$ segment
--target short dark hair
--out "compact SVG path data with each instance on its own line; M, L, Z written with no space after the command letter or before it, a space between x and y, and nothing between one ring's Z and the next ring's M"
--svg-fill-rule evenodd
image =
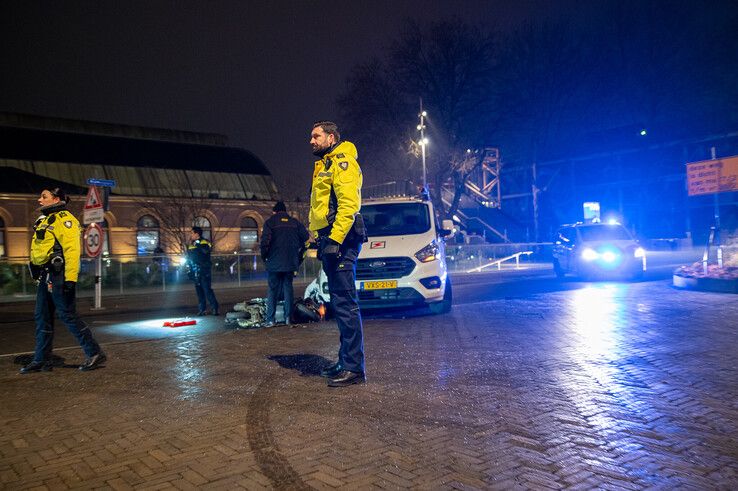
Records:
M272 209L275 212L286 212L287 210L285 203L281 201L277 201Z
M203 234L203 230L201 227L197 226L193 226L191 230L202 238Z
M60 199L60 201L63 201L67 203L69 202L69 199L65 192L62 188L58 187L53 187L55 188L48 189L51 195Z
M313 128L320 127L325 133L335 135L336 142L340 141L340 135L337 124L331 121L319 121L313 124Z

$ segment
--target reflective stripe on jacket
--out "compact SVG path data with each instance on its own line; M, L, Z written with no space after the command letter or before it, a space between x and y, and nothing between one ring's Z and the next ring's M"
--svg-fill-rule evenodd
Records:
M309 217L309 229L315 233L327 227L331 226L329 237L341 245L353 224L355 214L360 211L361 203L362 172L357 161L357 150L353 143L344 140L321 159L316 161L312 180L311 203ZM335 203L331 205L331 191L335 196Z
M201 272L206 272L210 270L211 266L211 252L212 244L207 239L201 238L191 242L191 243L188 247L187 255L190 262L190 266L197 269Z

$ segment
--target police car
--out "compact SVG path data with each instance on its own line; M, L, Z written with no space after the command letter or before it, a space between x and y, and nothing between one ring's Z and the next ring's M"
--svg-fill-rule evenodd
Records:
M582 278L597 276L628 276L634 278L641 277L647 268L646 253L625 227L618 223L577 223L560 227L554 240L553 253L553 268L557 277L563 278L566 273L572 273Z
M357 264L356 286L361 310L381 308L411 308L428 306L433 313L444 313L450 311L452 304L452 288L447 269L445 250L445 239L453 234L453 224L451 220L444 220L441 227L432 204L426 197L404 197L364 199L361 211L370 240L363 245ZM306 291L306 297L318 293L322 302L329 302L327 279L321 269L320 275Z

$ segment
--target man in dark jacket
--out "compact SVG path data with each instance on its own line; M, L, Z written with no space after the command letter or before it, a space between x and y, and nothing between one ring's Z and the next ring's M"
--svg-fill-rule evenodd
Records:
M289 325L293 302L293 278L300 265L309 238L309 234L303 224L294 218L288 215L285 204L279 200L273 208L274 214L264 224L260 245L261 258L266 262L269 290L266 311L266 326L274 325L276 306L280 292L283 292L285 320Z

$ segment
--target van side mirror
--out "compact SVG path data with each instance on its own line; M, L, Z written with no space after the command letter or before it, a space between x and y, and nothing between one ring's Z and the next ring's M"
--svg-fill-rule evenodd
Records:
M444 237L452 238L455 233L454 225L452 220L446 219L442 221L441 228L439 232L440 236L446 238Z

